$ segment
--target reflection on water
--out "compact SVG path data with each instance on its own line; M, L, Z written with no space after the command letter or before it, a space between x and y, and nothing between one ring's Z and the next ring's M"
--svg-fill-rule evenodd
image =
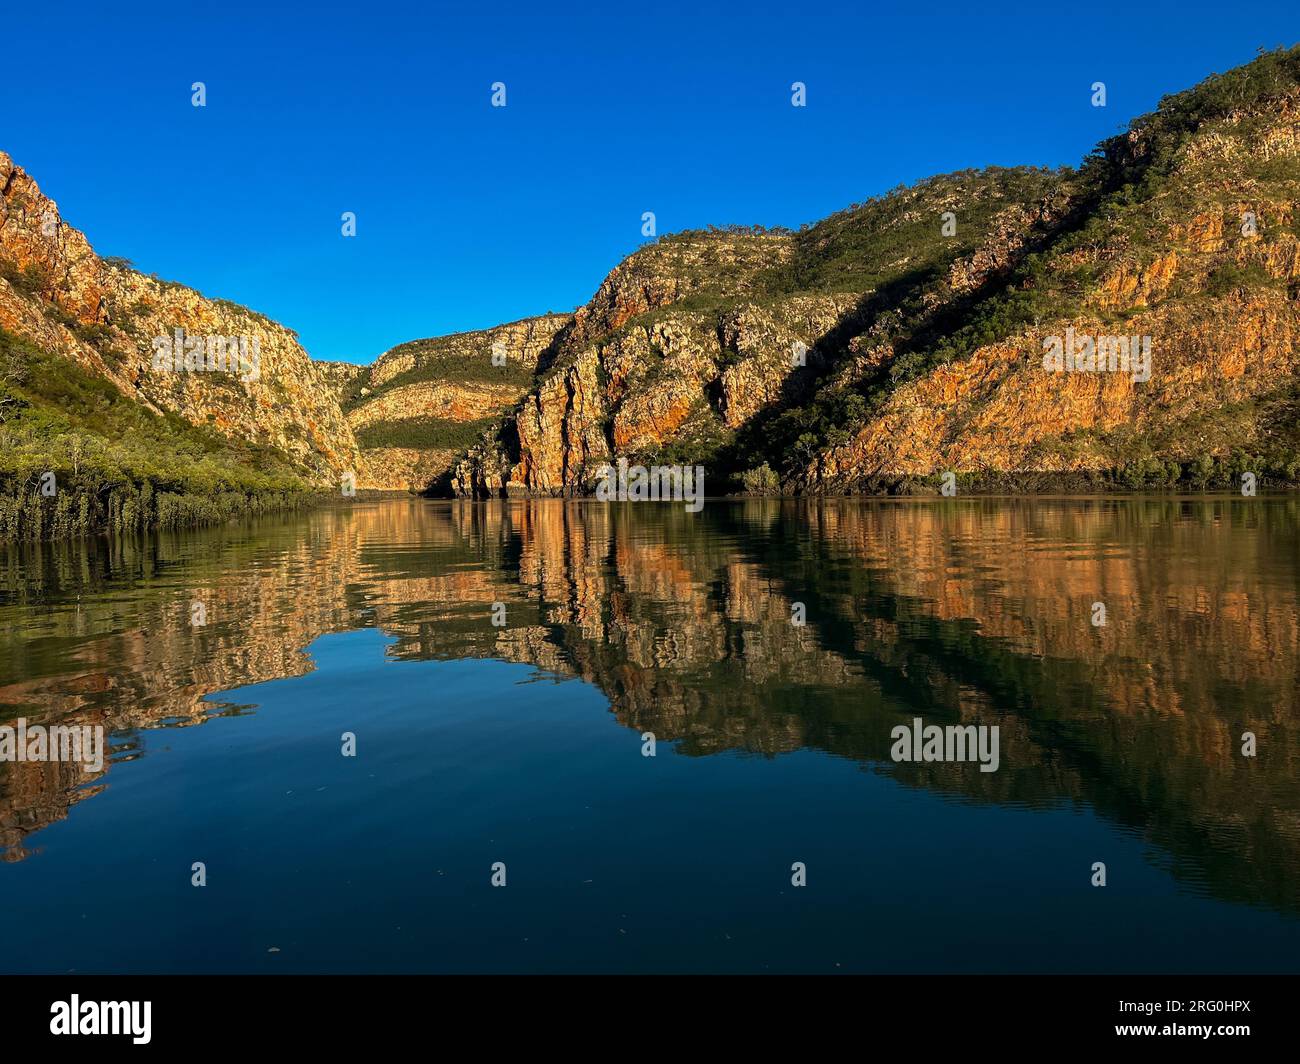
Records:
M295 970L813 969L1295 967L1300 934L1300 667L1300 505L1294 500L1195 499L711 502L695 516L673 506L571 502L370 502L200 532L0 552L0 719L104 725L111 732L112 762L93 778L74 764L0 764L0 901L39 896L83 911L90 868L175 915L174 935L205 936L182 854L203 850L245 870L256 864L240 846L288 847L330 884L304 903L302 883L260 881L267 937L291 906L336 916L352 857L312 851L309 838L347 829L349 844L420 862L422 826L436 820L440 851L472 867L426 869L429 882L485 883L492 856L476 835L525 823L538 868L558 877L544 898L511 881L520 933L506 944L471 918L494 898L455 893L435 914L411 897L414 944L403 948L378 926L346 945L304 947ZM542 925L589 918L605 902L567 899L558 868L598 850L624 893L609 905L612 925L643 901L679 919L654 948L576 935L544 949ZM913 719L1000 725L1001 766L892 763L890 729ZM49 959L0 953L3 969L70 967L260 970L261 955L156 952L105 933L96 949L57 948ZM285 841L277 773L337 771L339 733L354 721L365 783L328 783ZM897 941L859 906L920 906L933 931ZM153 832L176 842L179 888L147 885L158 854L138 838ZM364 881L367 906L398 906L411 887L393 869ZM803 894L788 884L800 842L821 854ZM1040 942L1069 923L1084 929L1073 962ZM983 919L1005 921L959 946L951 935ZM1089 888L1091 862L1110 857L1108 887ZM669 764L652 794L628 780ZM872 954L828 959L860 934ZM719 838L733 840L727 871L711 863ZM626 817L574 826L626 800ZM639 756L644 731L661 743L654 762ZM1200 951L1174 944L1197 919ZM1241 757L1242 732L1258 736L1258 757ZM1149 932L1130 956L1130 921ZM738 934L718 932L717 901ZM493 603L505 604L506 627L491 625ZM207 624L191 625L192 603L203 603ZM960 882L960 902L933 877ZM1084 955L1102 927L1107 949Z

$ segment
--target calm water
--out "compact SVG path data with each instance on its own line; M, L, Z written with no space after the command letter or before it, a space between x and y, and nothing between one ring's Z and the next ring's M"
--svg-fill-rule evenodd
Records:
M98 775L75 764L0 764L0 971L1298 971L1300 960L1300 501L1224 499L710 502L699 515L672 504L367 502L196 533L0 551L0 719L104 725L112 757ZM894 763L890 730L915 718L999 726L1000 766ZM1242 757L1240 735L1257 734L1258 757ZM658 756L642 757L642 732L655 733ZM506 864L507 887L491 886L493 862ZM791 886L793 862L806 864L807 887ZM356 757L341 756L343 732L356 734ZM1096 861L1107 864L1107 886L1090 885ZM205 863L207 886L191 885L193 863ZM1107 625L1093 626L1093 602L1105 603Z

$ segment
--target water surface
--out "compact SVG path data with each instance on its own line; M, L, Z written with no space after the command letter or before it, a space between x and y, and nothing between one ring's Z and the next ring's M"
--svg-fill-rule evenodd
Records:
M0 550L0 719L104 725L113 755L100 774L74 764L0 764L0 971L289 972L414 971L1300 971L1300 506L1295 499L710 501L699 515L654 503L364 501L205 531ZM890 730L919 716L929 723L998 725L1001 765L894 763ZM1242 732L1257 735L1257 757L1241 756ZM807 887L791 886L793 863L807 866ZM1097 861L1107 864L1107 886L1090 885ZM493 863L506 865L506 887L491 886ZM206 865L207 886L191 885L193 863ZM343 733L356 735L356 757L342 757ZM656 736L656 757L643 757L643 733Z

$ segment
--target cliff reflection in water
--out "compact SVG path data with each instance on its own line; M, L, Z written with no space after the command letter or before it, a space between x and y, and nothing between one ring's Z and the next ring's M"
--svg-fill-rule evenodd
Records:
M733 749L769 756L812 747L963 801L1037 805L1080 803L1149 840L1152 855L1192 891L1294 913L1300 910L1300 785L1297 781L1300 505L1294 500L796 501L713 501L695 516L674 505L547 501L471 502L379 501L197 533L16 549L0 556L0 718L103 725L112 731L113 763L95 779L69 764L0 764L0 844L6 861L38 852L41 827L75 813L136 756L164 756L165 730L244 710L207 697L235 687L312 670L304 648L321 634L374 625L395 638L396 659L494 657L585 680L604 691L619 722L696 757ZM891 728L916 716L935 723L975 720L1001 726L1001 769L985 775L970 765L895 765L889 758ZM1240 756L1244 730L1258 735L1259 757ZM507 627L491 626L492 603L506 604ZM205 604L207 625L190 625L193 601ZM1106 604L1107 625L1091 624L1093 602ZM795 602L806 605L806 626L790 624Z

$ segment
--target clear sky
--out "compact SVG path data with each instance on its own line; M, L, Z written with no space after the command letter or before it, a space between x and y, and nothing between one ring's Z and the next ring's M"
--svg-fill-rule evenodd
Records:
M1003 4L941 3L617 4L547 5L500 0L460 4L183 2L94 3L17 4L5 10L0 146L30 172L101 255L127 256L141 269L250 306L297 330L313 356L365 362L400 341L489 325L584 303L610 268L641 243L642 212L655 211L659 232L727 223L794 226L933 173L991 164L1075 165L1096 143L1173 92L1300 37L1300 9L1293 0ZM356 238L339 233L344 210L357 214ZM807 107L790 106L794 81L807 84ZM1107 107L1090 104L1095 80L1107 85ZM506 107L491 107L491 85L506 84ZM195 81L206 84L207 107L190 104Z

